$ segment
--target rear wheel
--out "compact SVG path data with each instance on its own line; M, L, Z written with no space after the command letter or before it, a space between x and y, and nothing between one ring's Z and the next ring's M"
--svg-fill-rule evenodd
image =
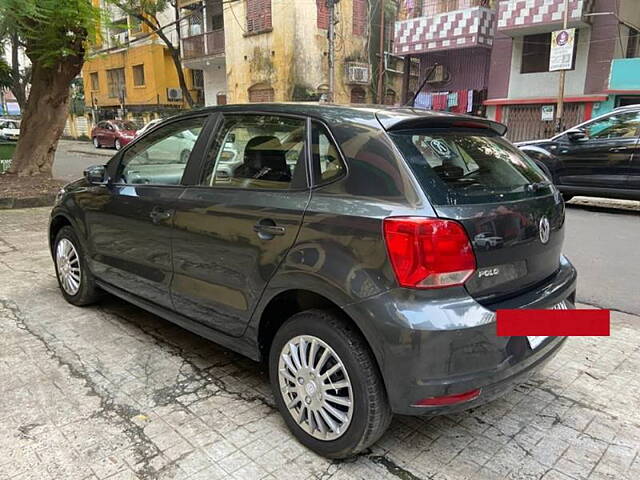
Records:
M332 312L321 310L308 310L295 315L284 324L276 334L271 347L269 362L270 377L277 405L288 427L300 442L320 455L331 458L345 458L356 454L376 442L389 426L391 413L381 377L372 354L365 340L353 325Z
M95 302L99 296L98 290L93 276L87 266L80 243L73 229L69 226L65 226L57 233L53 251L57 278L62 294L69 303L80 306L87 305Z
M96 138L98 137L93 137L93 144L96 149L98 149L100 148L100 144L98 139Z

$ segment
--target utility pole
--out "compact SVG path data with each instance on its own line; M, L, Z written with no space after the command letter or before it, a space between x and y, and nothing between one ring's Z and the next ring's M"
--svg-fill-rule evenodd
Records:
M385 63L385 48L384 36L385 32L384 15L384 0L379 0L380 16L380 26L379 33L380 37L379 46L379 70L377 90L378 103L383 105L384 93Z
M328 5L329 13L328 40L328 66L329 84L328 101L333 104L335 96L335 4L339 0L326 0Z
M559 87L557 104L556 127L556 133L559 133L563 131L564 119L564 102L565 90L566 70L561 70L559 80ZM567 30L568 26L569 12L569 0L564 0L564 12L563 29Z

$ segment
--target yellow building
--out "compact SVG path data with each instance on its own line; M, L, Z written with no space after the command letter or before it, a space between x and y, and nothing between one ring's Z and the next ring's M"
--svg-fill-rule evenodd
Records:
M108 27L103 29L92 56L85 63L82 71L86 103L92 110L97 111L104 117L121 116L123 112L131 117L137 114L184 107L185 103L179 83L177 72L168 48L156 35L149 36L150 30L147 25L141 24L118 9L110 5L101 3L101 7L109 13L110 21ZM184 69L185 78L193 99L197 100L201 95L194 86L192 72L188 69ZM168 8L162 19L163 24L174 21L176 12ZM177 37L174 32L171 38L177 46Z

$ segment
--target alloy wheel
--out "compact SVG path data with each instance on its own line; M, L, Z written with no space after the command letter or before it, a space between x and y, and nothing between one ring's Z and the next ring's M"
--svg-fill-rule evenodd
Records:
M119 151L121 148L121 143L119 139L116 139L115 142L115 149Z
M353 414L353 389L345 365L334 350L321 339L310 335L302 335L291 339L283 348L279 356L278 377L280 392L288 410L300 428L316 439L330 441L341 437L349 427Z
M66 238L62 238L58 243L56 250L56 265L61 284L66 293L72 296L76 295L80 289L81 275L81 270L79 258L76 248L70 240Z

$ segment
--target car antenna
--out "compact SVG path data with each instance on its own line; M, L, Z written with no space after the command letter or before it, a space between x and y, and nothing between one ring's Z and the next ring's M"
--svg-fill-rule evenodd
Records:
M411 100L412 101L408 101L402 106L414 106L417 97L424 87L428 80L431 75L439 65L438 63L435 63L426 74L424 79L422 83L415 93Z

